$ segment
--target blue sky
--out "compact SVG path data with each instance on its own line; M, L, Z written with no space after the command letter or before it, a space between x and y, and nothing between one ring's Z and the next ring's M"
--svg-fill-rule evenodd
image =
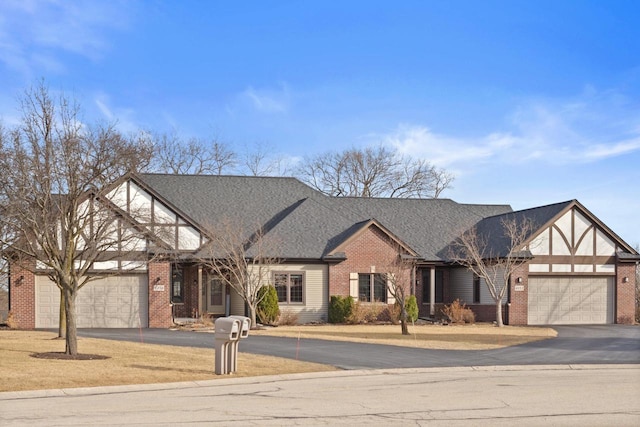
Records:
M454 188L442 195L464 203L510 203L515 210L577 198L632 246L640 242L640 5L635 1L326 1L54 1L4 0L0 2L0 116L6 127L17 122L16 96L42 77L53 88L75 96L82 104L87 121L116 121L121 130L177 131L184 136L206 137L215 135L239 151L253 144L261 144L293 165L305 156L325 151L384 144L456 173Z

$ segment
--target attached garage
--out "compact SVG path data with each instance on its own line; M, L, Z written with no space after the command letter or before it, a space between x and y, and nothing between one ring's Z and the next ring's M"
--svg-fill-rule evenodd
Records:
M614 277L530 277L528 293L528 325L563 324L605 324L614 323Z
M123 328L148 327L148 283L146 274L130 274L105 278L91 282L80 289L76 302L77 306L77 328ZM60 292L56 285L45 276L36 276L35 280L36 306L36 328L57 328L59 319Z

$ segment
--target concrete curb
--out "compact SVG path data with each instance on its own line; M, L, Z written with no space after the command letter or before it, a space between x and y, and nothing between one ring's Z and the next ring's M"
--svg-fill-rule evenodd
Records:
M593 370L640 370L640 364L566 364L564 365L519 365L422 368L375 369L355 370L331 371L236 378L230 377L213 380L168 383L138 384L114 386L91 387L5 392L0 393L0 401L20 400L38 398L70 397L79 396L171 390L245 384L262 384L285 381L301 381L306 379L329 378L381 375L410 375L418 373L428 373L500 371L516 372L521 371Z

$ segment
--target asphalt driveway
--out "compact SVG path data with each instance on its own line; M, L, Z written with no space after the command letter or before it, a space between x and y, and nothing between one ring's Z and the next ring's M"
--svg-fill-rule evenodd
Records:
M240 343L239 350L243 352L268 355L333 365L342 369L418 368L429 367L577 364L640 364L640 326L604 325L599 326L562 326L554 327L558 332L558 337L551 339L500 349L471 351L421 349L395 346L309 339L302 339L260 336L251 336ZM188 347L213 348L214 334L202 332L174 331L163 329L80 329L79 336Z

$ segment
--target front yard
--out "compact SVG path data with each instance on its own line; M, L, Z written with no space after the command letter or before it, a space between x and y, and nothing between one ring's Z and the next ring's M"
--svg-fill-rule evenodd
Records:
M269 327L262 330L252 331L252 335L267 335L300 338L309 338L385 344L430 349L465 350L477 350L494 349L557 337L557 333L554 329L545 327L511 326L506 326L499 328L491 324L478 323L470 325L442 325L418 324L409 326L410 335L400 335L400 325L335 325L329 324Z
M52 332L0 330L0 392L43 389L209 380L230 377L214 375L215 349L190 348L84 338L79 338L80 353L100 355L108 357L100 360L62 360L34 358L35 353L59 352L64 350L65 343ZM555 337L557 332L550 328L528 327L510 327L498 328L487 323L461 326L417 325L409 327L411 335L401 336L399 325L313 325L273 327L251 331L251 335L265 335L375 343L435 349L473 350L498 348ZM238 371L232 376L240 377L335 370L332 366L239 352Z

